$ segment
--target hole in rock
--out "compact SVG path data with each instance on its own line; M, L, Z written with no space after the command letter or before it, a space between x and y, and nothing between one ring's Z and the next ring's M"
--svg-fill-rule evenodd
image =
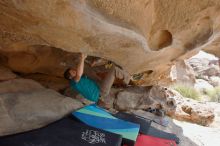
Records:
M173 107L174 105L173 101L167 101L167 105Z
M153 70L148 70L146 71L141 73L135 74L132 76L132 79L135 80L141 80L144 75L149 75L153 73Z
M145 72L145 73L149 75L153 73L153 70L149 70Z
M151 36L149 41L149 45L151 49L157 51L172 44L172 39L173 41L172 34L167 30L159 30Z

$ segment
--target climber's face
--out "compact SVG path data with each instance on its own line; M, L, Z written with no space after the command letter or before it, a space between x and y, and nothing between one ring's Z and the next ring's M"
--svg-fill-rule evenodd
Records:
M70 69L69 71L70 75L70 79L73 79L76 75L76 70L74 69Z

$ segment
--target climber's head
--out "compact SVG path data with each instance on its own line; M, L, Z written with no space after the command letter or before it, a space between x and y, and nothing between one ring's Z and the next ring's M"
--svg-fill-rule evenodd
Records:
M68 68L64 73L64 78L68 80L69 80L73 79L76 75L77 72L76 71L74 68Z

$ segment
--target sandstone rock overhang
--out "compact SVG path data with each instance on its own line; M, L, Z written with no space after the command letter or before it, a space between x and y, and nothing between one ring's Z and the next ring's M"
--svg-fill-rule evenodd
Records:
M220 45L220 12L220 1L216 0L197 0L191 1L183 0L179 1L173 0L162 0L120 1L114 0L110 1L98 0L57 0L53 1L49 0L39 1L19 0L15 1L11 0L2 0L0 4L0 52L28 52L27 50L37 45L59 48L69 52L84 52L92 56L98 56L112 61L121 66L131 74L151 71L151 73L145 76L145 84L154 84L163 79L170 73L167 71L176 60L190 57L202 49L210 53L220 56L218 49Z

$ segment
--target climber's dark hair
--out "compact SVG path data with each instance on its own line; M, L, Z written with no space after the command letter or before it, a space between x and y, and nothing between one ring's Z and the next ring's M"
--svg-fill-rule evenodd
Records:
M66 71L64 73L64 78L68 80L70 80L71 75L70 72L71 68L70 68L66 69Z

